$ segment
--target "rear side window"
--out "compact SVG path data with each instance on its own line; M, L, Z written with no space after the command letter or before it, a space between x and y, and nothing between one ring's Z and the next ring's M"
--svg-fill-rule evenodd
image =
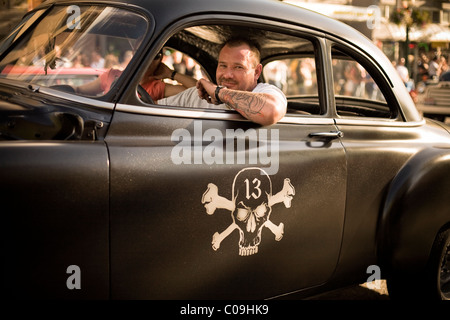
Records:
M333 68L334 90L335 96L340 96L351 97L382 102L386 102L386 100L375 82L367 70L359 63L351 59L333 58Z
M386 103L390 99L384 94L389 91L386 85L370 63L352 55L337 50L333 50L332 55L333 81L333 86L337 115L343 117L361 117L393 119L397 117L397 109L395 105Z

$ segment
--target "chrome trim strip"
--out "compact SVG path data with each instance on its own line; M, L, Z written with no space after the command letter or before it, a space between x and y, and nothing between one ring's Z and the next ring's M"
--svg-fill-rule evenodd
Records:
M105 109L113 111L115 104L110 102L101 101L94 98L85 97L71 93L58 90L47 87L31 84L36 88L36 92L44 94L50 96L65 99L69 101L74 101L91 106L97 108ZM3 84L7 86L16 86L25 89L29 84L24 82L12 79L0 78L0 84Z
M212 110L208 109L202 110L193 110L186 108L181 107L179 108L166 108L162 107L142 106L131 105L121 104L116 104L116 111L130 113L147 115L166 116L172 117L191 118L198 118L219 120L223 120L246 121L243 117L236 113L223 110Z
M304 116L296 115L290 115L288 114L277 123L286 124L309 124L314 125L312 124L323 125L334 125L334 121L332 118L328 118L316 116L302 115Z
M390 127L418 127L423 125L427 122L423 118L421 121L417 121L403 122L389 119L383 120L373 118L367 119L345 119L337 118L335 120L337 125L367 126Z
M116 111L138 114L175 117L188 118L217 120L236 121L249 121L236 112L224 110L219 110L205 109L204 111L200 110L193 110L185 108L173 108L155 107L149 106L149 107L121 104L116 104ZM280 124L334 124L334 120L330 118L326 118L310 116L287 115L278 122Z
M71 101L74 101L91 106L95 108L99 108L103 109L114 110L115 104L110 102L101 101L94 98L91 98L78 95L57 90L52 88L40 87L39 92L47 95L64 99Z

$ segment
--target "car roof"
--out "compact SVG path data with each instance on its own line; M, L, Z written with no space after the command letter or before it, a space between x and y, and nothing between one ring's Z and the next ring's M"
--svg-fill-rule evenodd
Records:
M179 0L140 0L112 1L99 0L91 1L81 0L77 3L91 4L100 3L107 5L127 5L131 8L135 6L146 9L151 13L156 22L155 30L162 28L182 18L194 15L203 14L239 14L248 16L270 18L275 21L292 23L338 37L342 38L341 34L345 34L345 38L350 42L362 42L367 44L370 40L361 33L344 23L313 11L293 5L279 1L271 0L197 0L193 1ZM60 0L50 0L41 5L56 3L74 4L74 1Z
M338 38L349 43L358 44L359 47L370 55L380 55L375 46L367 37L355 29L342 22L313 11L280 1L270 0L197 0L193 1L179 0L133 0L119 1L96 0L92 1L80 0L75 3L90 5L95 3L109 5L127 6L131 9L137 7L147 10L155 21L155 26L154 33L156 37L167 28L166 27L183 18L195 15L208 14L217 14L224 15L228 14L249 16L256 18L269 18L273 21L283 22L293 24L328 35ZM68 4L73 5L76 1L60 0L48 0L37 8L55 3ZM386 62L390 62L386 57Z

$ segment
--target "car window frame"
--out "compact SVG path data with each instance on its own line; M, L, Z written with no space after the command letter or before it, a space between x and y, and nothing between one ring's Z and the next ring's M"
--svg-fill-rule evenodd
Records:
M27 34L32 27L42 19L45 15L54 5L48 5L44 7L39 7L32 10L26 13L23 18L4 39L0 42L0 60L12 50L14 49L17 42L19 40ZM24 28L27 26L26 30Z
M261 78L266 82L268 81L264 77L264 68L270 63L274 61L278 61L292 59L296 59L309 58L314 59L316 65L315 68L316 77L315 78L317 88L316 92L311 94L301 95L286 96L288 103L288 107L287 116L318 116L322 116L326 113L326 109L322 105L320 97L319 80L318 81L319 75L317 72L317 66L318 60L317 55L317 51L315 48L314 51L310 53L303 52L301 53L293 53L277 55L272 56L268 57L261 62L263 66L263 72ZM298 99L302 100L302 97L309 98L317 98L320 109L318 113L305 114L297 113L293 113L289 112L289 102ZM301 109L297 111L302 111Z
M335 38L331 39L327 39L328 45L328 56L330 64L328 73L331 74L328 84L332 98L332 106L335 119L341 123L358 123L360 122L364 124L389 124L387 123L399 124L407 122L398 99L395 94L392 82L386 74L385 70L372 58L358 47ZM339 115L337 111L336 100L334 89L334 83L332 65L333 56L332 51L334 47L337 47L339 51L343 53L354 61L360 64L370 75L379 88L384 97L389 108L394 117L387 118L377 117L363 117Z
M236 25L252 27L290 35L307 39L312 43L316 60L316 70L320 105L322 109L321 114L308 115L288 114L277 123L298 124L308 123L313 124L333 124L334 121L331 116L329 95L326 91L327 86L325 72L328 68L322 65L327 63L326 57L327 53L325 41L325 34L320 31L287 22L274 21L263 18L259 18L248 16L241 16L234 14L202 14L185 18L169 26L150 44L144 60L140 63L141 69L136 72L125 93L118 102L116 106L116 111L120 111L152 115L161 115L202 119L215 119L233 121L249 121L233 110L190 108L150 104L143 102L138 96L136 88L146 69L156 55L166 44L172 35L186 28L203 25ZM202 61L196 60L199 64L203 66ZM209 74L211 78L215 80L215 76Z
M62 97L66 99L74 99L71 97L75 96L77 100L84 101L93 101L89 105L100 105L104 106L112 104L114 105L122 94L125 89L125 85L133 75L139 67L139 63L135 61L141 60L141 55L145 52L150 39L153 35L155 30L156 21L152 14L147 10L136 5L124 4L113 2L111 3L83 3L80 5L93 6L99 6L105 8L114 8L135 14L147 23L147 27L143 34L141 45L137 49L132 59L107 93L99 96L88 96L56 89L49 87L40 87L41 92L48 92L51 96L58 97ZM34 20L28 29L22 30L24 25L18 26L16 32L20 32L20 36L14 39L11 45L7 47L5 51L1 53L0 60L11 51L16 48L18 42L32 30L34 25L46 17L50 10L56 7L68 7L71 3L59 3L57 4L52 3L48 4L43 4L27 14L35 13L41 11L38 18ZM19 84L22 81L18 81L9 79L8 81Z

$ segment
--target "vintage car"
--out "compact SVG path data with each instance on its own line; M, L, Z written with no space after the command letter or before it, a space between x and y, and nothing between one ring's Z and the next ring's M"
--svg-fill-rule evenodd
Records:
M345 24L304 9L276 1L250 0L146 1L48 1L30 11L0 46L0 169L2 214L3 282L6 294L16 299L261 299L306 298L337 288L386 278L390 297L450 299L449 243L450 237L450 132L443 123L422 118L388 59L369 39ZM259 42L263 70L260 81L278 86L287 97L288 109L283 119L267 127L249 121L234 110L194 108L156 103L140 86L141 79L156 56L163 51L169 68L177 51L192 59L210 81L215 81L220 43L236 35ZM120 57L117 76L109 89L87 95L72 85L42 81L42 74L30 73L26 67L41 66L44 75L63 73L66 66L57 61L69 61L98 49L102 55L113 54ZM134 54L129 62L122 58L128 50Z
M447 117L450 117L450 80L444 80L448 78L450 74L449 72L448 74L444 74L443 80L441 80L435 83L432 83L424 87L418 95L418 100L416 104L417 109L426 117L432 118L440 121L445 122Z

